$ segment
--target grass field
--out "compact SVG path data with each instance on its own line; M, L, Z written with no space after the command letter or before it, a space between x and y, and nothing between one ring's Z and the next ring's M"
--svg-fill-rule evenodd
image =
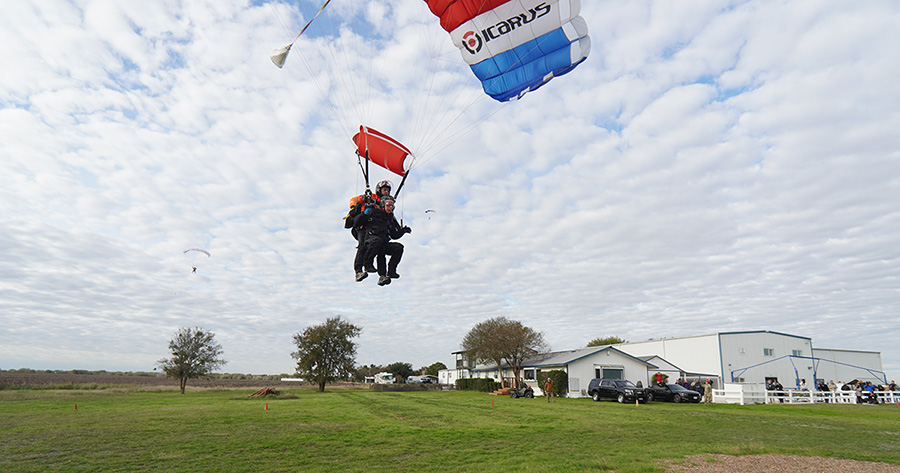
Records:
M357 471L525 472L570 471L664 472L661 461L704 453L742 454L771 453L824 456L900 464L900 408L894 405L783 405L753 406L652 403L638 406L580 399L561 399L549 406L545 399L513 399L472 392L446 391L396 393L353 389L319 393L309 390L285 390L279 398L247 399L252 390L190 390L184 396L169 390L148 391L129 387L100 390L0 390L0 472L92 471L274 471L352 472Z

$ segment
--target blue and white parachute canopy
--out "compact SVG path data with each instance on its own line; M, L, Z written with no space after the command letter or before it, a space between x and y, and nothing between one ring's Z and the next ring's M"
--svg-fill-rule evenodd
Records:
M446 30L488 95L501 102L518 99L527 92L535 90L555 77L568 73L587 58L591 45L586 22L580 15L580 0L425 0L431 11L441 19L441 26Z

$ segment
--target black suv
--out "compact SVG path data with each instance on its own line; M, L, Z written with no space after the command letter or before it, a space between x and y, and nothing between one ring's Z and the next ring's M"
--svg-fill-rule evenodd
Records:
M614 399L621 403L638 401L643 403L647 401L646 393L644 389L636 386L631 382L627 380L613 379L592 379L589 384L588 389L588 393L594 401L598 401L603 398L610 399Z

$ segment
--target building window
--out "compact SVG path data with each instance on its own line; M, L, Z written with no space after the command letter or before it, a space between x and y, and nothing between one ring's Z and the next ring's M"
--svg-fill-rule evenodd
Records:
M802 350L792 350L792 355L795 356L802 356Z
M743 383L745 382L745 378L741 377L738 377L734 379L734 382L739 383Z
M535 370L533 369L524 369L524 379L526 380L530 380L532 381L536 379L535 376Z
M764 348L763 351L764 356L774 356L774 349L772 348Z
M595 378L612 379L624 379L624 368L597 367L595 370Z

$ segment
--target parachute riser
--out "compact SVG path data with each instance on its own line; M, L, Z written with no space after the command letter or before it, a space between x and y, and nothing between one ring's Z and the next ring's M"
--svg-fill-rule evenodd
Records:
M365 184L365 197L368 202L371 195L370 185L369 180L369 174L368 165L369 161L368 156L368 151L366 151L365 162L363 166L362 157L357 150L358 163L364 178Z
M400 192L403 187L406 180L408 176L410 171L407 171L402 177L401 181L396 190L396 191L393 196L396 201L398 197Z

